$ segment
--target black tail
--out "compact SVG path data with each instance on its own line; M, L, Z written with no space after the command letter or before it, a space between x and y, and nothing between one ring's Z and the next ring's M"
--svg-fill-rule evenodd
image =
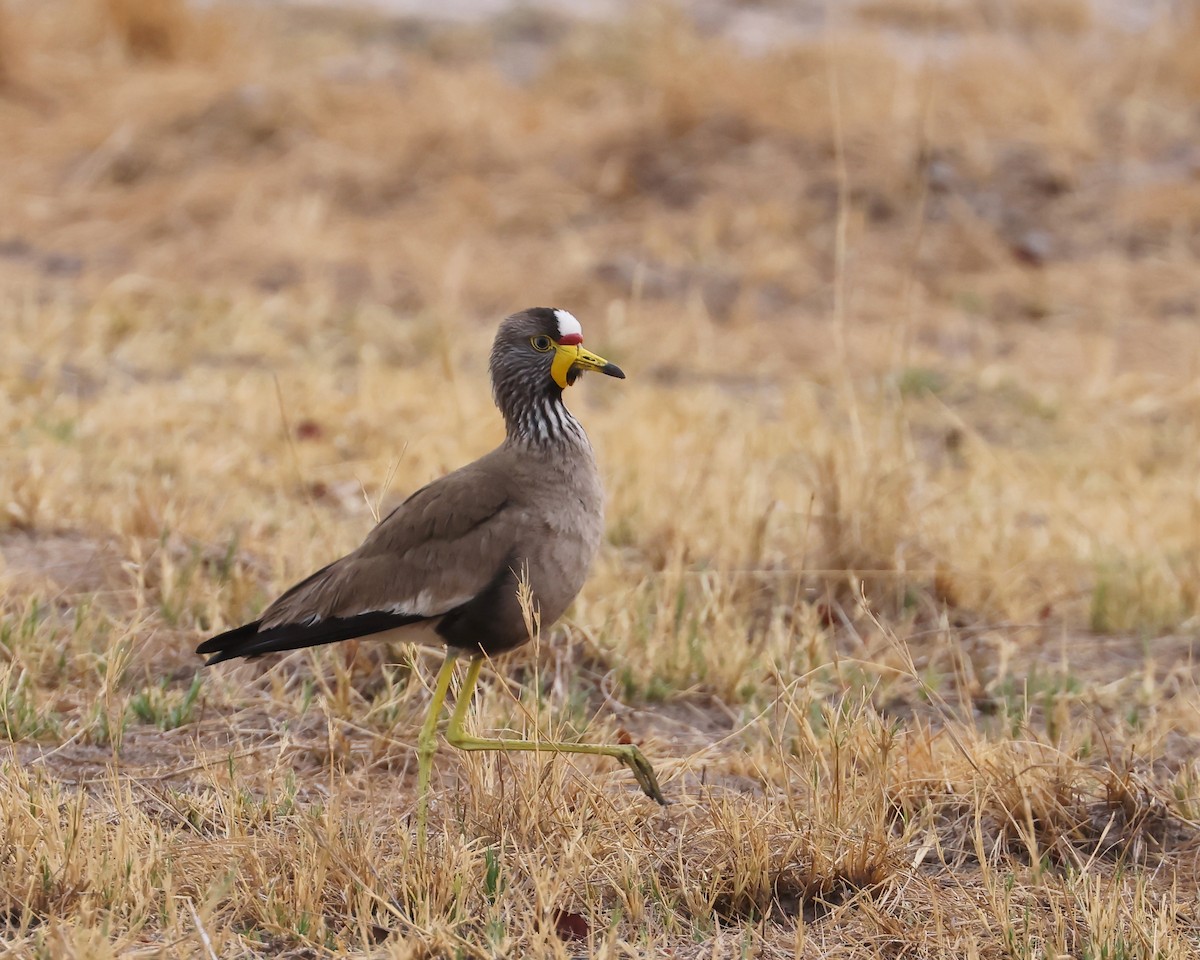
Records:
M250 649L259 637L258 631L261 621L257 620L234 629L207 639L196 648L196 653L202 655L212 655L205 665L211 665L229 659L250 655Z
M428 619L424 616L394 613L386 611L373 611L346 618L332 618L310 624L284 624L260 631L261 620L257 620L213 637L200 644L196 649L197 654L208 656L207 666L240 657L254 657L271 652L285 651L326 644L382 632Z

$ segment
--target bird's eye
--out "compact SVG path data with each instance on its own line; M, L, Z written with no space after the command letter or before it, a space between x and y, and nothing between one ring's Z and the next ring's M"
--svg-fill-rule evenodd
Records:
M551 350L553 346L553 341L549 336L543 335L532 337L530 342L534 349L540 352L547 352Z

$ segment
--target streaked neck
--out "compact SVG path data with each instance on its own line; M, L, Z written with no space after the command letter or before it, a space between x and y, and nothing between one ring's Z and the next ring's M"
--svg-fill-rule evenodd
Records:
M574 417L563 402L561 391L551 391L524 398L524 402L511 409L503 409L509 442L540 448L548 448L556 446L579 446L590 448L589 442L582 426Z

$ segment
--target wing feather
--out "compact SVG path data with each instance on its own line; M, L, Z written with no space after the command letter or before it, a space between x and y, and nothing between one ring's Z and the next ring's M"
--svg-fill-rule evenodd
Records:
M372 530L359 548L294 585L268 607L260 619L206 640L196 651L210 656L208 663L328 643L381 632L435 618L472 604L488 589L511 554L522 516L521 490L511 482L497 451L416 491Z
M488 468L486 458L417 490L373 529L359 548L293 587L263 612L262 630L289 624L314 623L333 618L347 619L378 612L422 618L436 617L470 600L485 588L511 549L516 532L509 516L516 503L503 475Z

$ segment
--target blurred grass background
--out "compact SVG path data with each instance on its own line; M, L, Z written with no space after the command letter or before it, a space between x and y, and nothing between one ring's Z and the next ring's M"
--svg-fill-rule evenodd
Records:
M1200 18L1190 6L960 0L593 5L380 10L293 4L191 6L179 0L10 0L0 6L0 761L0 933L20 955L765 956L1194 957L1198 718L1194 656L1200 600L1200 57ZM589 343L631 374L624 384L586 382L569 397L598 447L609 496L609 541L568 621L500 666L479 706L479 726L637 739L665 775L673 807L652 811L604 764L439 754L436 855L419 858L410 837L413 736L427 699L425 654L362 644L200 674L191 648L362 538L378 510L501 438L484 376L492 332L502 315L539 303L567 307L583 320Z

